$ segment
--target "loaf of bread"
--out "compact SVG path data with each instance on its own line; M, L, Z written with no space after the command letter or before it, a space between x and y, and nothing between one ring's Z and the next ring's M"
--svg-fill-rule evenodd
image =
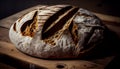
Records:
M16 48L22 52L32 56L43 58L59 58L57 59L64 58L75 58L79 57L88 52L92 49L104 39L104 36L103 36L105 28L104 24L102 24L101 20L92 13L89 11L75 6L65 5L55 5L51 6L39 6L39 9L38 7L34 10L33 10L19 18L11 27L9 32L9 36L11 41L16 47Z

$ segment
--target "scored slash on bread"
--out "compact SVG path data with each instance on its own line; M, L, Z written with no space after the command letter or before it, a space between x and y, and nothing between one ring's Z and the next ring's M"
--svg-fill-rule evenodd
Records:
M84 9L78 7L67 5L56 5L52 6L41 6L34 10L24 15L17 20L11 27L9 33L10 40L14 43L17 48L18 49L23 52L30 55L42 58L76 58L89 51L93 48L103 40L104 36L103 36L105 28L103 24L101 22L95 15L88 11Z

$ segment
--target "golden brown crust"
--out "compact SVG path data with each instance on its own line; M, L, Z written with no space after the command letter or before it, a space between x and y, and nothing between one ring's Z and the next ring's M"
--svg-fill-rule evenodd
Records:
M36 11L32 19L24 23L21 28L21 32L23 36L28 36L33 37L35 34L38 28L37 15L38 12Z
M77 29L78 31L78 26L76 24L72 24L72 29L70 31L72 35L72 37L74 41L75 44L77 44L79 39L78 38L78 33Z

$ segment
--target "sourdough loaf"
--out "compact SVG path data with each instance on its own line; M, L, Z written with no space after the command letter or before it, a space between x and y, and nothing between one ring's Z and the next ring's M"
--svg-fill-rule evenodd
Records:
M15 44L16 48L23 52L32 56L43 58L75 58L79 57L88 52L103 40L104 36L103 36L105 28L103 24L101 23L100 19L95 16L94 14L89 11L82 8L77 7L68 5L54 5L52 6L39 6L39 9L38 7L34 10L33 10L19 18L11 27L9 33L10 40Z

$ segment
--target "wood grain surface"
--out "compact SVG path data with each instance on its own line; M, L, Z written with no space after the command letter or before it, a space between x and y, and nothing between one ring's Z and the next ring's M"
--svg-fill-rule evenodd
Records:
M29 8L13 15L8 17L1 20L0 21L0 62L1 62L5 63L4 62L17 68L36 69L104 69L115 56L116 55L95 58L91 59L76 59L60 60L54 60L42 59L30 56L23 53L16 49L14 45L10 42L8 35L9 29L12 24L21 16L26 13L36 8L38 6L34 6L34 7ZM103 21L103 22L110 30L114 32L120 37L120 30L119 32L120 26L120 19L119 17L109 16L111 15L106 15L98 13L93 12Z

